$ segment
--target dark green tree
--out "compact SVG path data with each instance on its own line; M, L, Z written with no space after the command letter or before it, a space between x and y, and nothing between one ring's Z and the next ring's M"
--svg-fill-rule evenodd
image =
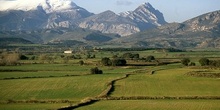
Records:
M20 55L20 60L28 60L29 58L28 57L24 55Z
M185 58L181 60L181 62L184 66L188 66L190 62L190 59L189 58Z
M103 71L98 69L98 67L94 67L96 68L91 68L90 71L91 74L103 74Z
M128 59L133 58L133 54L131 53L124 53L122 56L123 58Z
M140 55L138 54L133 54L133 58L135 59L139 59Z
M195 66L197 65L193 62L191 62L190 61L189 66Z
M101 61L102 65L107 66L113 65L112 64L112 63L110 59L106 57L104 57L104 59L103 57Z
M80 65L84 65L84 61L80 60L79 63Z
M199 61L199 63L202 65L200 66L205 66L209 65L210 60L206 58L201 58Z
M117 58L118 59L113 59L112 62L112 66L126 66L127 61L125 59L121 59Z
M151 55L147 57L146 60L148 62L154 61L155 59L155 57Z

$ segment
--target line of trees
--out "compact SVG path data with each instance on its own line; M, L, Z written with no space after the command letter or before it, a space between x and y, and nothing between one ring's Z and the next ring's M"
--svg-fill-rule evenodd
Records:
M101 61L102 65L107 66L125 66L127 62L125 59L121 58L115 58L111 60L110 58L104 57L106 58L102 58Z
M203 66L207 66L220 67L220 60L210 60L207 58L201 58L199 61L200 65ZM181 60L181 63L185 66L195 66L197 65L193 62L191 62L189 58L185 58Z
M201 58L199 61L199 62L201 65L202 66L207 66L220 67L220 60L210 60L207 58Z

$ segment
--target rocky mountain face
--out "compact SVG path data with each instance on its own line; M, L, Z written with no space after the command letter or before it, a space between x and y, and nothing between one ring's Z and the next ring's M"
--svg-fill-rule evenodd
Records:
M120 15L126 18L131 20L136 23L140 30L144 30L154 27L160 26L167 23L165 22L167 21L165 21L162 13L154 8L150 3L145 3L143 4L133 11L123 12L125 13L120 13Z
M133 21L120 16L111 11L105 11L105 12L95 15L91 16L87 18L86 18L79 23L79 27L84 28L93 29L91 30L96 30L100 31L104 33L116 33L123 36L130 35L134 33L136 33L140 31L139 27Z
M133 34L147 29L154 28L161 25L166 24L166 21L165 21L162 13L157 10L154 9L150 3L145 3L143 4L133 11L125 12L121 13L118 15L113 12L109 11L106 11L102 13L95 15L89 17L83 20L79 23L79 27L84 28L86 28L94 30L98 30L104 33L116 33L122 36L125 36Z
M220 48L220 11L214 11L216 12L211 12L194 18L186 21L182 23L172 23L166 24L162 26L157 27L157 28L145 31L123 38L117 39L112 42L117 42L118 40L118 44L123 43L123 45L126 45L138 47L165 47L186 48L207 48L209 47Z
M0 11L0 30L27 30L44 29L67 28L73 28L77 27L90 29L93 30L97 30L104 33L115 33L124 36L130 35L147 29L156 27L166 23L163 17L162 13L155 9L148 3L143 4L133 11L129 12L129 14L122 13L120 14L116 14L111 11L106 11L99 14L95 14L91 13L83 8L78 6L71 0L41 0L37 1L33 1L27 2L31 4L16 5L7 9Z
M12 7L6 10L0 11L0 29L3 30L27 30L44 29L61 28L59 27L66 28L71 28L76 27L75 23L77 20L85 18L89 16L93 15L93 13L91 13L86 10L85 9L78 6L70 0L40 0L32 3L32 0L30 3L31 7L26 7L26 5L25 4L20 6Z

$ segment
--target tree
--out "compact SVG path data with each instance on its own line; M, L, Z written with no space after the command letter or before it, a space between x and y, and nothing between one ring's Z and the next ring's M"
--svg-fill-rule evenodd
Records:
M38 59L39 59L41 63L44 63L46 60L48 56L45 54L41 54Z
M200 62L201 66L205 66L209 65L210 62L209 59L205 58L201 58L199 61L199 64Z
M20 55L20 60L28 60L29 58L28 57L24 55Z
M103 57L101 61L102 65L107 66L113 65L112 64L112 63L110 59L106 57L104 59Z
M81 59L79 62L80 65L84 65L84 63Z
M118 59L113 59L112 62L112 66L126 66L126 62L127 63L125 59L121 59L117 58Z
M195 66L197 65L193 62L191 62L190 61L189 66Z
M112 58L118 58L118 56L117 55L113 55Z
M90 71L91 74L103 74L103 71L98 69L98 67L94 67L96 68L91 68Z
M188 66L190 62L190 59L189 58L185 58L181 60L181 62L184 66Z
M155 57L151 55L147 57L146 60L147 62L151 62L151 61L155 60Z
M220 60L210 60L209 62L209 66L218 67L220 67Z
M64 58L63 56L63 63L68 63L70 59L70 57L69 56L65 56Z
M133 58L135 59L139 59L140 55L138 54L133 54Z
M7 53L3 55L1 63L3 64L1 65L16 65L20 62L18 62L20 59L20 55L17 53Z
M139 54L126 53L125 52L122 56L123 58L128 59L139 59Z
M133 58L133 57L132 53L125 53L121 56L124 58L128 59Z

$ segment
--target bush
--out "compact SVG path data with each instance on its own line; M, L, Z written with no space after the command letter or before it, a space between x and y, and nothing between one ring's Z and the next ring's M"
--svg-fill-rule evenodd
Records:
M28 56L22 55L20 56L20 60L28 60L30 58L26 57Z
M84 63L81 59L79 62L80 65L84 65Z
M122 58L129 59L139 59L139 54L126 53L125 52L122 56Z
M0 65L15 65L19 64L20 56L18 53L6 53L8 54L4 54L0 63L2 64Z
M201 58L199 61L199 64L200 62L201 66L205 66L209 65L209 61L210 63L209 59L205 58Z
M219 67L220 67L220 60L210 60L209 63L210 66Z
M185 58L181 60L181 62L184 66L188 66L190 62L190 59L189 58Z
M127 63L125 59L113 59L112 62L112 66L126 66L126 62Z
M193 62L192 62L188 65L191 66L195 66L197 65Z
M113 65L112 64L112 63L110 59L106 57L104 59L103 57L101 61L102 65L107 66Z
M155 59L155 57L151 55L147 57L146 60L148 62L154 61Z
M103 74L103 71L98 69L98 67L94 67L96 68L91 68L90 71L91 74Z

